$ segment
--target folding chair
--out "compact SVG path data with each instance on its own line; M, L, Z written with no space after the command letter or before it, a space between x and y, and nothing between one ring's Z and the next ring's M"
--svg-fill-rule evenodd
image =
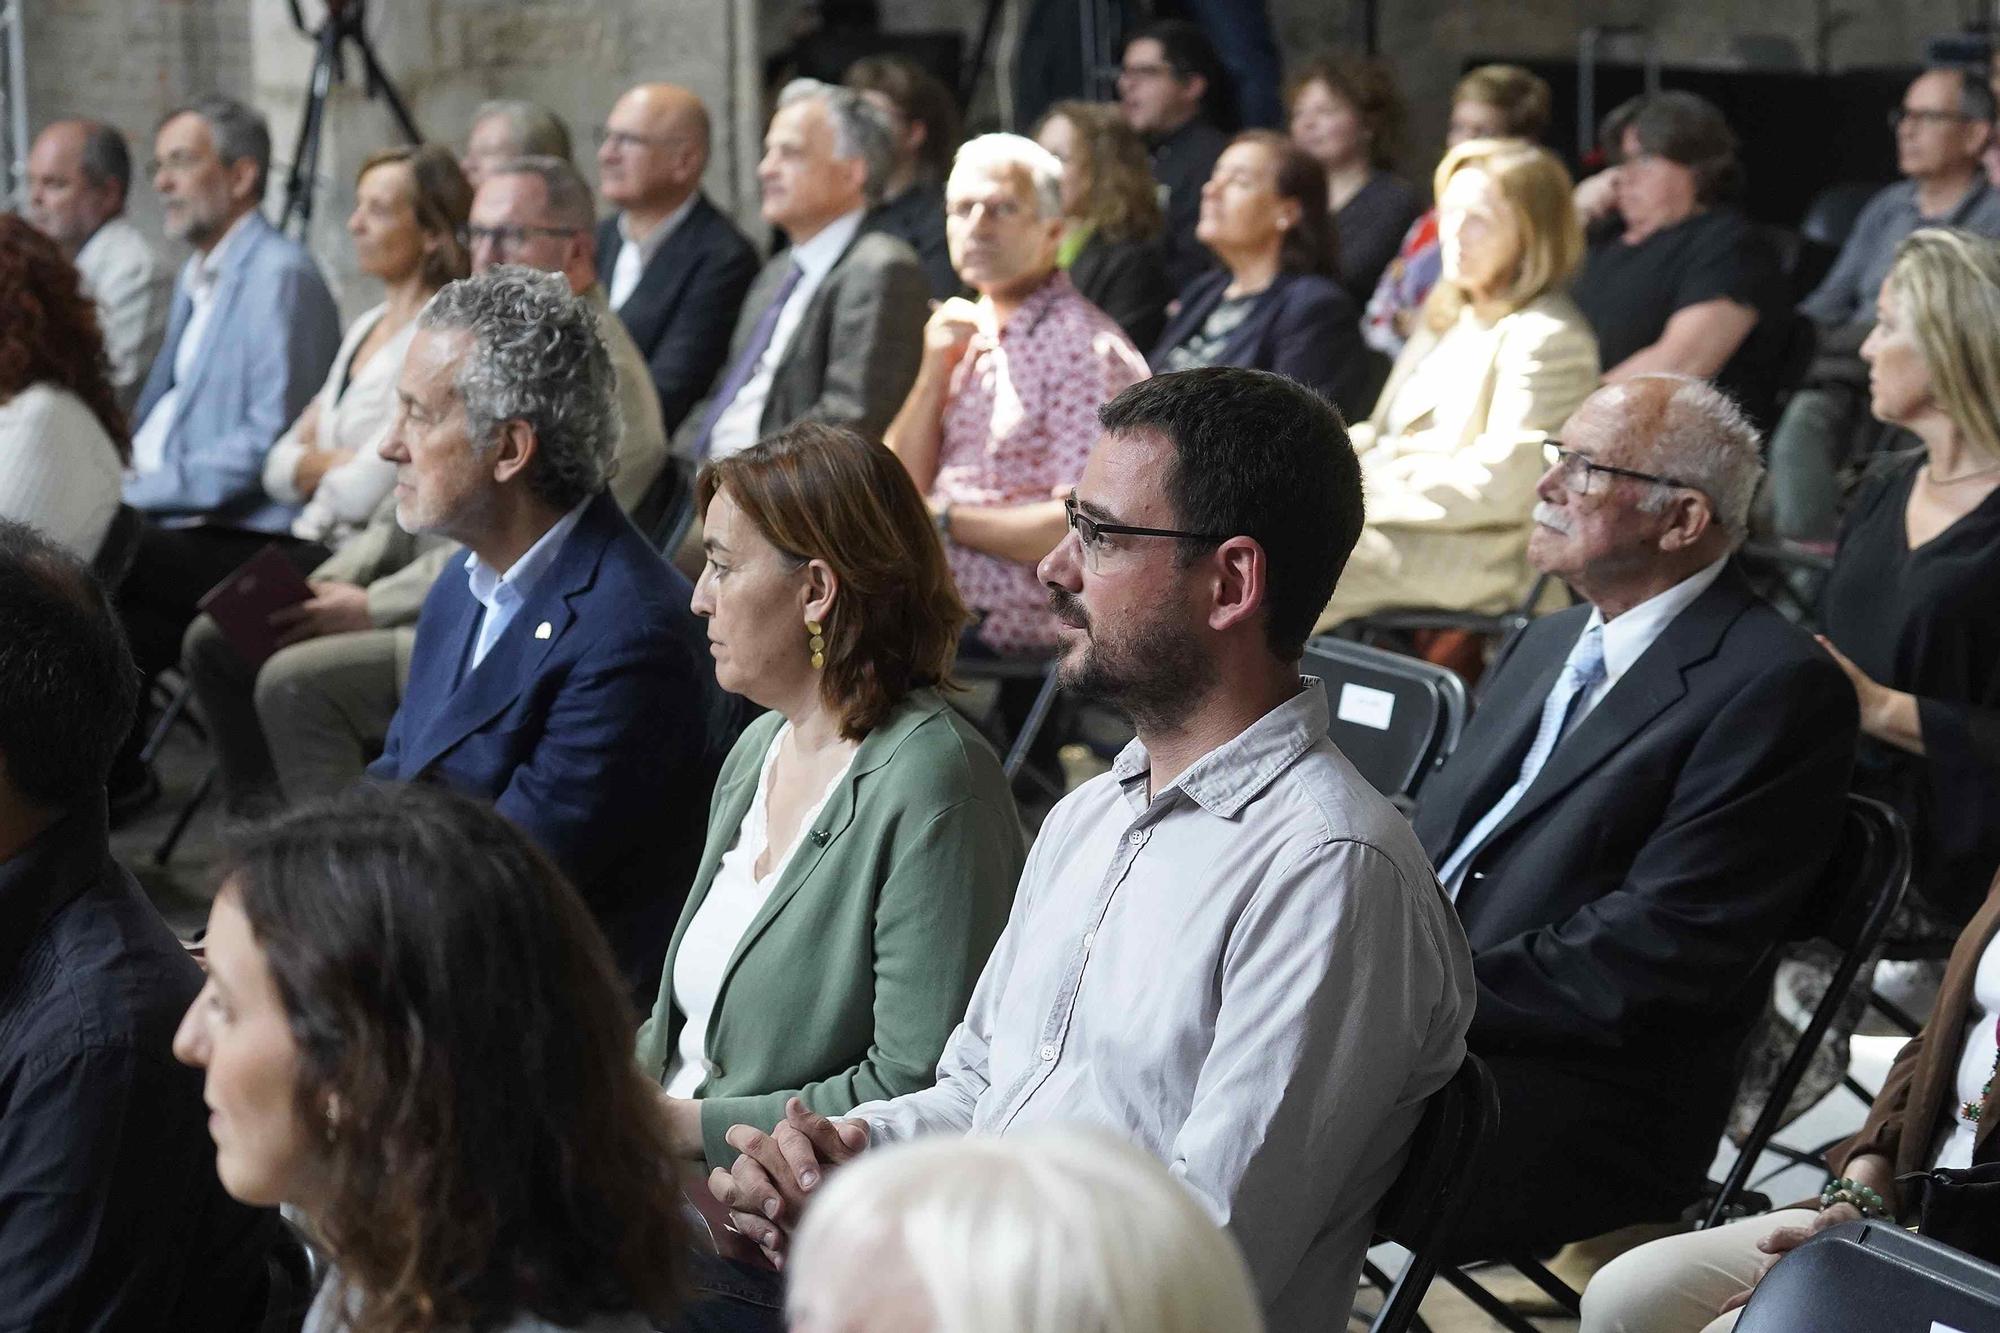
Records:
M1028 755L1053 711L1058 690L1057 665L1053 658L996 658L960 656L954 665L953 674L961 680L983 680L1003 683L1031 679L1040 681L1037 693L1017 733L1010 739L1003 734L994 738L1007 745L1003 768L1010 782L1024 771L1052 795L1059 798L1064 794L1059 783L1046 774L1026 767Z
M1333 636L1382 647L1386 640L1402 647L1409 644L1413 635L1426 632L1457 631L1484 637L1497 654L1536 616L1553 578L1541 573L1520 604L1502 613L1481 613L1421 607L1389 608L1342 623L1333 632Z
M696 504L694 463L681 457L670 456L638 507L636 520L654 548L667 562L672 563L694 520Z
M1823 939L1841 951L1834 975L1771 1090L1769 1098L1699 1225L1702 1229L1716 1225L1746 1211L1740 1204L1751 1172L1770 1143L1789 1100L1810 1065L1811 1058L1861 965L1870 957L1908 882L1910 859L1909 834L1898 814L1878 801L1849 794L1841 834L1841 843L1824 883L1810 895L1795 939ZM1461 1269L1446 1267L1443 1274L1460 1292L1512 1333L1536 1333L1534 1325L1505 1305ZM1533 1256L1516 1256L1505 1260L1572 1316L1580 1310L1580 1295Z
M129 505L120 503L92 562L93 572L108 596L114 595L129 573L135 561L143 522L140 512Z
M1885 1329L1984 1330L2000 1328L2000 1268L1926 1237L1876 1222L1856 1221L1829 1228L1793 1250L1759 1282L1736 1327L1736 1333L1787 1333L1808 1328L1816 1333L1876 1333Z
M1330 737L1373 787L1389 798L1412 796L1424 778L1455 749L1470 711L1464 682L1451 670L1419 659L1343 639L1321 636L1308 641L1300 671L1322 680L1327 693Z
M1491 1074L1477 1056L1468 1052L1457 1073L1427 1101L1405 1164L1381 1203L1374 1225L1374 1243L1391 1242L1409 1251L1409 1262L1392 1282L1370 1262L1363 1269L1369 1281L1384 1291L1384 1302L1369 1326L1370 1333L1400 1333L1422 1325L1416 1314L1441 1261L1440 1246L1456 1227L1497 1115L1497 1093Z

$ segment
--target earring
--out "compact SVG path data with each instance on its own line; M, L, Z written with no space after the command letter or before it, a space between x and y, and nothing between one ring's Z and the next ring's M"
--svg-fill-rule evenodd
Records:
M330 1145L336 1141L340 1120L340 1103L337 1094L329 1094L324 1107L324 1139Z
M808 645L811 656L811 666L816 670L824 669L825 661L825 644L823 625L818 620L806 620L805 627L810 639Z

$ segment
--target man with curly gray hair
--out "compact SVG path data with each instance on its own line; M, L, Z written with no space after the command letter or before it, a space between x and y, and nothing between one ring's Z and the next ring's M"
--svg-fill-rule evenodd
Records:
M593 907L636 994L656 994L660 963L702 843L710 789L729 740L729 709L716 689L703 631L689 609L692 587L660 559L605 488L619 434L616 379L591 302L573 295L562 276L503 265L444 288L420 316L398 386L400 409L381 450L397 466L396 521L412 534L437 534L467 548L438 578L419 616L407 687L371 776L394 781L431 781L490 799L561 864Z

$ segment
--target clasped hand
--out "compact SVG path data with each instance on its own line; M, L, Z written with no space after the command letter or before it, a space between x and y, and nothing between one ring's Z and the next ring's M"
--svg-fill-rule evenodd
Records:
M733 1125L724 1138L740 1155L730 1169L716 1168L709 1177L709 1190L730 1212L729 1225L756 1244L775 1267L782 1267L789 1236L802 1214L808 1195L821 1184L828 1170L855 1157L868 1146L866 1123L850 1119L835 1121L811 1111L796 1096L787 1102L786 1118L768 1134L748 1125Z

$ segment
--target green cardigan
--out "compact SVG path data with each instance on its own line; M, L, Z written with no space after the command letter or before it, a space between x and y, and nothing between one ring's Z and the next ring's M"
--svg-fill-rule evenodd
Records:
M722 1137L737 1122L773 1129L794 1094L820 1113L839 1116L859 1104L925 1088L1009 912L1025 853L1022 825L1002 768L986 740L937 694L916 690L862 741L849 768L739 942L724 973L705 1042L710 1074L698 1090L707 1159L725 1166L737 1156ZM656 1006L638 1036L638 1058L650 1078L662 1081L685 1019L672 998L675 963L688 924L700 907L752 801L763 760L783 718L769 713L749 726L732 751L716 785L702 861L668 950Z

